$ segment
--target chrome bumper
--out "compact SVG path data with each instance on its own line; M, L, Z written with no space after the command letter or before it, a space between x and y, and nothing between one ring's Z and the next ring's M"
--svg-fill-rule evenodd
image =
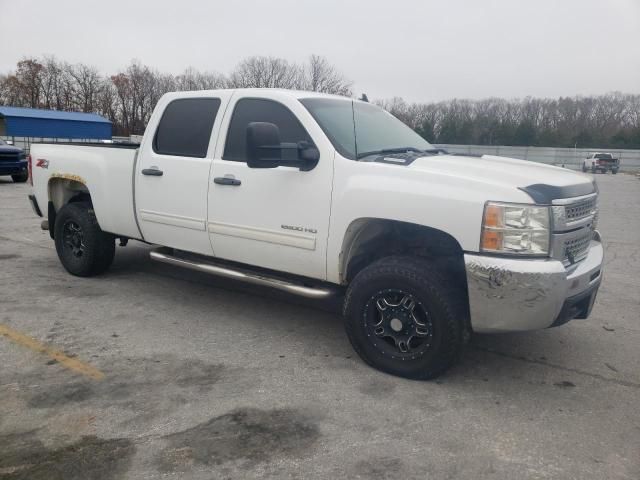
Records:
M520 259L471 254L464 254L472 329L477 332L509 332L541 329L562 324L573 318L586 318L589 314L602 278L604 251L598 232L591 242L587 257L576 264L566 268L561 261L548 259L542 260Z

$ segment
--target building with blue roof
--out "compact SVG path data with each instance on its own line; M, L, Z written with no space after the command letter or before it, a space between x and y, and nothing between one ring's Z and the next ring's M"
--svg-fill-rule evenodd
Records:
M75 139L90 140L111 139L112 133L112 125L110 121L99 115L91 113L69 112L39 109L0 106L0 136L7 137L66 139L71 140Z

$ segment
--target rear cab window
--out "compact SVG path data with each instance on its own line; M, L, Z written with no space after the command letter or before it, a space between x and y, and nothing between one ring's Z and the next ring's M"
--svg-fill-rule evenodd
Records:
M279 128L281 144L305 141L313 145L312 139L293 112L284 105L274 100L254 98L243 98L236 103L228 129L224 151L222 158L226 160L246 162L246 130L250 122L266 122L275 124Z
M157 128L153 141L153 151L158 154L165 155L202 158L206 157L212 130L221 102L219 98L184 98L171 101L166 107Z

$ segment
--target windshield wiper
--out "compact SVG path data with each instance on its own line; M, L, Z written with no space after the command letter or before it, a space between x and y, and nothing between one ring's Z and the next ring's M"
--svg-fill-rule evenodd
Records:
M359 159L372 155L379 154L386 154L412 152L418 152L420 153L424 151L413 147L398 147L394 148L390 148L371 151L359 153L356 158Z

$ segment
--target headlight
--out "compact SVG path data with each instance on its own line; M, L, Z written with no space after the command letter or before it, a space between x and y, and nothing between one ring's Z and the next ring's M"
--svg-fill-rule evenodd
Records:
M545 256L549 255L550 233L550 214L549 207L535 206L534 205L487 202L484 211L480 245L480 250L484 252L525 255L534 255Z

